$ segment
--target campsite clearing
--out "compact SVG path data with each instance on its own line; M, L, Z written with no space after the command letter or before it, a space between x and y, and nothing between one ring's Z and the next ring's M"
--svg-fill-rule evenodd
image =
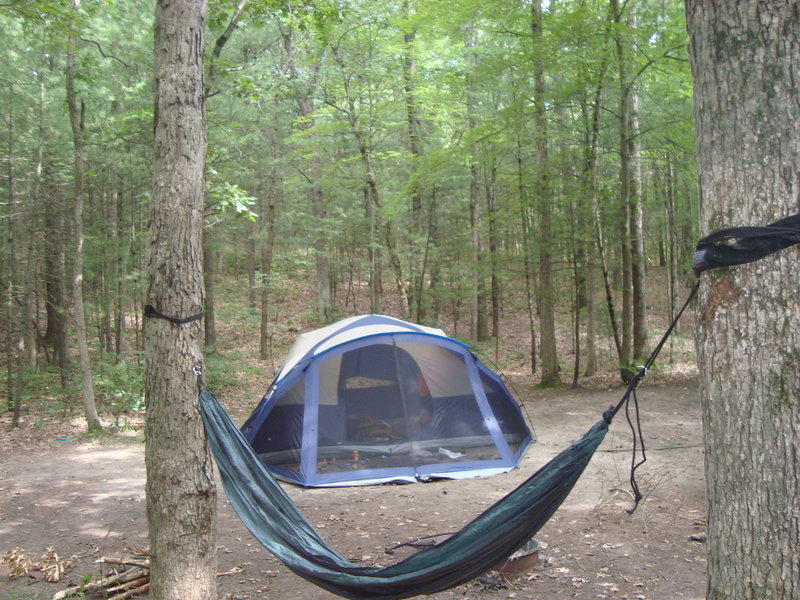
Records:
M649 461L639 470L639 482L647 497L632 516L624 511L632 505L628 489L630 431L621 414L571 495L537 537L543 543L547 566L507 579L492 576L433 596L438 600L461 598L608 598L648 600L700 599L705 595L705 545L691 539L704 534L704 496L702 442L696 381L662 383L655 377L638 391ZM41 423L5 433L0 443L0 555L18 546L35 562L51 546L63 560L77 554L72 568L59 583L46 583L41 572L8 580L6 565L0 566L0 595L4 600L49 599L58 591L107 566L93 563L102 556L126 556L125 544L135 548L146 545L143 448L140 432L85 442L80 435L81 423ZM413 551L405 546L388 555L386 549L422 537L454 531L510 490L591 426L604 408L619 398L621 387L602 391L527 391L522 394L540 442L530 448L518 469L493 477L419 484L323 489L300 488L286 484L290 495L321 534L347 558L367 564L388 564ZM296 577L253 540L228 505L220 489L219 512L219 598L331 600L336 597Z

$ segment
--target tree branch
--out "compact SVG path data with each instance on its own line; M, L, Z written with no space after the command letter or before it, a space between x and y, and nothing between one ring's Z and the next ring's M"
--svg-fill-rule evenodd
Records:
M127 62L120 58L116 56L111 54L107 54L103 49L98 41L81 37L77 39L79 39L84 42L96 46L98 50L103 58L109 58L115 60L119 62L126 67L131 67L130 63Z
M216 41L211 55L205 94L207 99L212 96L211 87L216 83L217 75L217 62L225 46L238 26L239 20L245 6L248 0L239 0L236 8L225 30Z

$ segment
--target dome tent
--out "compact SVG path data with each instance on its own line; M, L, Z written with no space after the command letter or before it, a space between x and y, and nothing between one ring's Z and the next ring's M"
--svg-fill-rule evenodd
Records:
M443 331L380 315L359 315L298 336L266 395L240 430L261 459L278 478L306 486L340 486L482 476L505 472L515 467L533 438L519 407L498 375L481 363L464 344L445 335Z

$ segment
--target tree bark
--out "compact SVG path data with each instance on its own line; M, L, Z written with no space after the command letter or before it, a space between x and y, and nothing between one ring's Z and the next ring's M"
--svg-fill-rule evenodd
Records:
M708 499L708 600L787 600L800 598L800 497L797 492L800 487L800 373L797 368L800 339L797 292L800 282L796 247L749 265L707 273L696 312ZM798 211L800 150L800 16L797 1L719 2L712 0L687 0L686 9L693 77L702 224L704 233L726 226L763 225Z
M599 262L603 272L604 280L608 278L601 224L599 220L598 180L597 165L603 83L606 70L605 59L600 68L591 106L591 113L589 117L588 104L583 108L587 114L587 126L585 155L584 182L589 202L588 210L589 214L586 220L587 245L589 249L586 270L587 331L586 340L586 361L585 374L589 376L594 375L597 369L595 298L595 272L598 259L594 253L595 246L599 255ZM593 229L597 233L596 242L591 242ZM610 307L613 318L613 301ZM615 318L611 321L616 326ZM612 334L617 335L616 328Z
M3 215L6 223L6 237L7 247L0 261L0 281L5 289L4 315L5 343L7 409L12 412L12 427L19 427L21 403L21 383L24 365L22 355L23 330L18 326L19 319L15 318L16 288L22 287L18 281L17 264L18 257L16 250L18 234L17 229L17 200L15 162L15 125L13 105L9 104L7 108L7 125L8 123L6 152L7 172L7 214ZM14 86L9 83L9 96L14 97Z
M276 186L277 174L277 167L272 167L266 201L262 197L262 207L259 227L260 233L261 274L260 289L260 359L267 360L270 356L269 314L271 280L275 232L275 209L277 201L277 190Z
M84 229L84 195L83 191L84 175L83 141L85 104L81 100L79 108L74 84L75 78L74 69L75 57L72 47L67 51L66 82L66 93L74 146L73 164L74 168L74 208L75 254L73 258L73 307L76 333L82 377L82 401L88 430L102 430L95 403L91 363L89 353L83 295ZM77 12L81 0L72 0L72 10ZM70 37L70 44L74 43L75 37Z
M146 454L146 497L151 561L151 597L155 600L182 600L216 598L216 493L212 465L198 406L198 379L193 370L202 367L202 325L200 320L179 325L163 319L145 319ZM204 116L203 38L206 4L204 0L158 0L155 13L155 95L153 183L147 267L148 283L146 302L162 314L183 318L201 313L204 304L202 234L206 136Z
M416 312L415 321L423 323L427 315L424 297L424 289L427 249L429 245L430 235L425 232L425 219L423 215L423 198L421 186L416 172L423 157L419 111L416 89L416 62L414 44L416 33L414 28L404 33L403 42L403 71L404 93L412 169L410 185L411 215L412 222L411 245L419 245L426 239L426 251L417 253L413 272L409 274L412 282L409 291L409 309ZM403 0L401 12L407 20L410 15L409 0Z
M279 97L275 96L274 100L275 106L272 122L273 134L270 141L272 158L270 165L267 187L266 198L261 194L261 204L259 228L260 236L261 274L261 285L260 296L261 300L260 339L260 359L267 360L270 356L271 350L269 328L271 280L275 237L275 219L276 207L281 196L281 191L283 186L278 167L279 156L282 150L277 134L279 127L279 113L278 109Z
M545 108L545 85L543 47L541 43L542 29L542 9L540 0L536 0L531 5L531 28L533 45L534 113L536 144L536 158L538 173L537 206L537 215L539 223L539 283L541 384L549 386L561 383L557 354L555 328L555 294L552 269L552 214L546 115Z
M60 202L56 199L55 190L47 188L44 197L44 266L45 305L47 320L47 326L43 337L44 347L52 347L53 351L51 363L59 366L62 388L67 386L67 372L70 362L68 348L66 313L65 285L64 212Z
M646 260L644 238L641 155L639 108L639 96L636 90L632 90L630 97L630 124L628 128L630 165L629 206L628 212L630 220L629 228L630 236L632 309L632 358L636 365L644 361L647 347L646 306Z
M621 295L621 336L619 348L620 371L623 380L629 379L633 355L633 323L632 260L630 234L631 183L630 124L630 101L631 85L628 78L625 47L621 29L622 13L618 0L610 0L610 17L615 26L614 38L615 42L620 93L618 106L619 172L619 214L618 218L622 284Z

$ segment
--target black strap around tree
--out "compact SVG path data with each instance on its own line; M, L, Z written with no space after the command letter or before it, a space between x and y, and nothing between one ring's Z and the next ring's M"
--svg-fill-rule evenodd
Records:
M200 319L204 316L203 312L183 318L174 317L159 312L151 305L148 304L144 306L144 316L151 318L160 318L176 324L186 324Z
M698 276L704 271L718 267L739 265L755 261L800 242L800 214L794 214L763 227L736 227L719 230L705 237L698 242L693 261L694 272Z

